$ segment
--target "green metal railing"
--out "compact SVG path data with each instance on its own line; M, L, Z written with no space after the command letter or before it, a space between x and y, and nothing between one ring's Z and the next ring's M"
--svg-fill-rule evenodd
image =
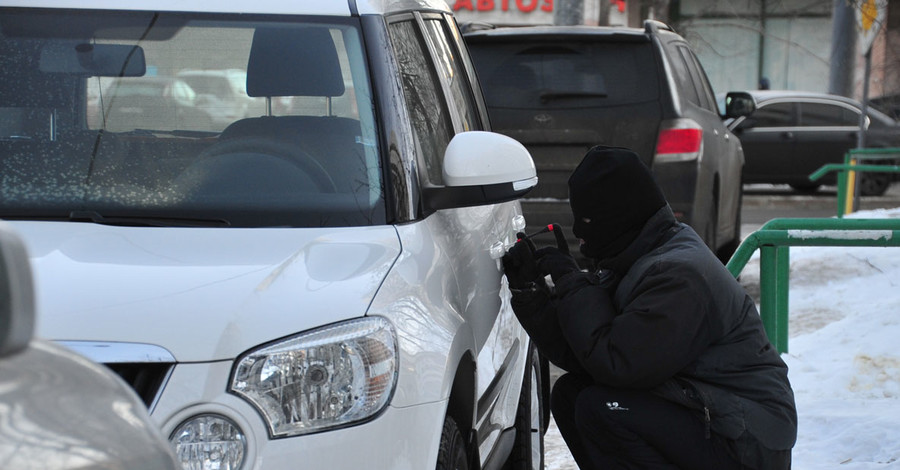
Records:
M837 214L839 218L854 211L857 204L855 187L856 181L854 174L858 172L879 172L900 173L900 166L859 164L860 161L883 160L895 160L900 158L900 148L866 148L862 149L851 149L845 155L843 164L826 164L810 175L808 179L815 181L832 171L838 171L837 182Z
M737 278L756 249L760 249L760 314L769 339L780 353L788 352L788 320L789 250L790 246L842 246L853 247L874 246L895 247L900 246L900 219L797 218L793 219L773 219L745 239L725 267Z

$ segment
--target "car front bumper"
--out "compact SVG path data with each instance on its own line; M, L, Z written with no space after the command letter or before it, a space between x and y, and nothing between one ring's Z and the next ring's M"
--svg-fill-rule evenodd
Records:
M207 364L179 364L173 371L152 413L152 417L160 424L163 433L167 438L185 420L197 415L212 414L223 416L237 424L246 436L247 446L242 470L271 470L305 468L350 468L416 470L434 468L447 401L439 401L401 408L389 406L376 418L358 425L294 437L270 439L266 425L262 417L252 405L223 389L230 376L231 361Z

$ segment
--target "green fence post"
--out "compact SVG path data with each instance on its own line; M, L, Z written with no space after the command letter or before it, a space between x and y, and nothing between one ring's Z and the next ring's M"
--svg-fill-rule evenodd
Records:
M782 353L788 352L788 342L789 280L790 274L789 270L790 246L780 246L775 249L776 263L775 269L777 278L776 283L775 316L776 340L774 343L776 350Z
M777 347L778 332L776 319L777 307L776 299L778 279L776 266L777 262L777 251L775 246L760 246L760 315L767 335L771 343Z
M839 171L837 177L837 217L842 218L845 214L845 210L847 195L847 173L844 171Z

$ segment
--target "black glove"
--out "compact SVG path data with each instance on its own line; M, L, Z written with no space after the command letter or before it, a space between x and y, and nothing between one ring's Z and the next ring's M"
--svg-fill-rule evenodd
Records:
M510 288L517 289L523 289L531 286L539 280L542 276L535 259L535 248L532 242L526 238L524 233L517 233L518 240L507 252L502 258L502 262L508 281Z
M555 283L564 276L572 272L580 271L580 268L574 258L569 253L561 251L558 247L547 247L537 250L534 256L536 257L538 266L542 274L549 274L554 283Z

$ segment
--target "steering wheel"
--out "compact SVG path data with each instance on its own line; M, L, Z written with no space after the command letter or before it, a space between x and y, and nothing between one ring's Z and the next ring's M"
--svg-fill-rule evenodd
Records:
M320 191L328 193L337 193L337 187L333 179L321 163L305 151L297 147L266 138L252 137L221 141L203 151L198 157L198 161L213 159L220 156L232 154L260 154L277 158L293 165L303 171L314 183Z

